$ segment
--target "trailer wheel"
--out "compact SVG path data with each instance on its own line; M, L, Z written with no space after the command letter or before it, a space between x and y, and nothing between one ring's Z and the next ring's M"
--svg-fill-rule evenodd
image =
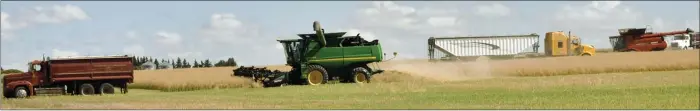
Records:
M100 89L99 92L101 95L108 94L114 94L115 91L114 90L113 84L112 86L110 83L103 83L100 85Z
M16 89L15 87L14 97L19 98L24 98L28 97L29 93L28 95L28 91L26 87L17 87Z
M352 79L354 83L369 83L370 79L369 72L365 67L357 67L352 70Z
M80 86L80 91L78 92L82 95L90 95L95 93L95 88L93 87L94 86L88 83L85 83Z
M311 85L317 85L326 83L328 80L328 74L326 70L322 67L318 65L310 65L308 71L306 79L306 84Z

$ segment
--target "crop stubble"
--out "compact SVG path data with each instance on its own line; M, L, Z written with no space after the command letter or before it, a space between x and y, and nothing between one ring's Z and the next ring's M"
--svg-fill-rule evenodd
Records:
M486 79L495 77L514 76L544 76L620 72L657 71L693 69L699 69L699 50L686 50L682 51L641 52L625 53L602 53L595 56L583 57L578 56L566 57L557 57L503 60L490 60L484 56L475 61L467 62L429 62L426 60L394 60L378 64L379 68L387 70L385 73L373 76L372 82L412 82L421 81L425 82L444 81L458 81L480 79ZM235 67L218 67L214 68L204 68L161 70L150 70L136 71L135 83L132 88L155 89L163 91L181 91L201 89L222 88L241 88L260 87L260 85L247 79L235 77L231 77L232 71ZM286 71L290 70L290 67L281 65L267 66L268 69ZM372 64L369 66L376 69L376 65Z

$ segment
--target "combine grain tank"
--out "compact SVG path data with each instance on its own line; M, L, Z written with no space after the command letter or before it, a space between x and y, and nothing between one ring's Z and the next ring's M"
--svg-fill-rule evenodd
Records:
M102 56L98 57L82 57L49 59L40 61L36 60L29 63L28 71L24 73L10 74L3 76L3 92L5 97L13 97L22 98L32 96L39 94L65 94L69 93L82 95L103 94L114 94L114 87L120 87L123 94L127 92L127 83L133 83L133 73L134 67L132 63L133 58L126 56Z
M428 55L431 60L443 59L452 60L457 59L464 60L473 59L480 56L488 56L492 59L507 58L511 58L517 55L531 53L536 53L539 46L539 35L532 33L534 34L522 35L491 36L479 36L457 37L431 37L428 41Z

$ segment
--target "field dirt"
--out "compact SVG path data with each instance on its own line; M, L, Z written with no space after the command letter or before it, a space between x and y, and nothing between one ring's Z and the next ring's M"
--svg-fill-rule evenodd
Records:
M480 79L490 78L502 76L514 76L520 74L550 74L555 75L559 74L609 72L618 70L633 69L666 68L670 70L677 69L698 69L700 65L700 50L674 50L672 51L646 52L635 52L603 53L592 56L547 57L543 58L514 59L510 60L490 60L486 57L481 57L474 61L458 62L428 62L428 60L409 60L391 61L379 63L379 67L386 70L391 70L403 72L417 76L430 78L443 81L454 81Z
M685 50L681 51L639 52L617 53L601 53L594 56L582 57L584 56L558 57L537 58L504 60L490 60L486 57L481 57L474 61L462 62L430 62L427 60L393 60L376 64L368 64L372 68L378 68L387 70L384 74L375 75L372 79L372 82L393 82L423 80L452 81L473 80L507 76L514 76L522 73L539 74L551 74L556 75L556 72L565 72L569 70L584 69L590 72L600 71L617 70L628 68L637 69L641 68L658 67L687 67L698 69L700 63L699 59L700 55L699 50ZM252 81L243 78L231 77L232 71L235 67L218 67L214 68L204 68L161 70L141 70L135 72L135 84L144 83L168 86L176 86L180 84L198 85L215 84L252 84ZM274 70L290 71L291 67L280 65L274 65L272 66L265 66L269 69ZM584 72L569 72L567 73L586 73ZM254 66L257 67L265 67L263 66Z

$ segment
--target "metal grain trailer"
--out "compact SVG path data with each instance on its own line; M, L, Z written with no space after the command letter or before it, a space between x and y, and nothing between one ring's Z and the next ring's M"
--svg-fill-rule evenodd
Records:
M431 60L470 60L480 56L487 56L493 59L508 59L523 54L536 53L539 47L539 35L532 33L534 34L522 35L489 36L479 36L457 37L430 37L428 41L428 55Z
M28 71L24 73L9 74L2 77L4 97L13 97L22 98L40 94L64 94L68 93L84 95L99 94L114 94L114 87L120 87L123 93L127 93L127 83L133 83L133 73L134 67L132 63L133 57L125 56L102 56L98 57L83 57L47 59L40 61L36 60L29 63Z

